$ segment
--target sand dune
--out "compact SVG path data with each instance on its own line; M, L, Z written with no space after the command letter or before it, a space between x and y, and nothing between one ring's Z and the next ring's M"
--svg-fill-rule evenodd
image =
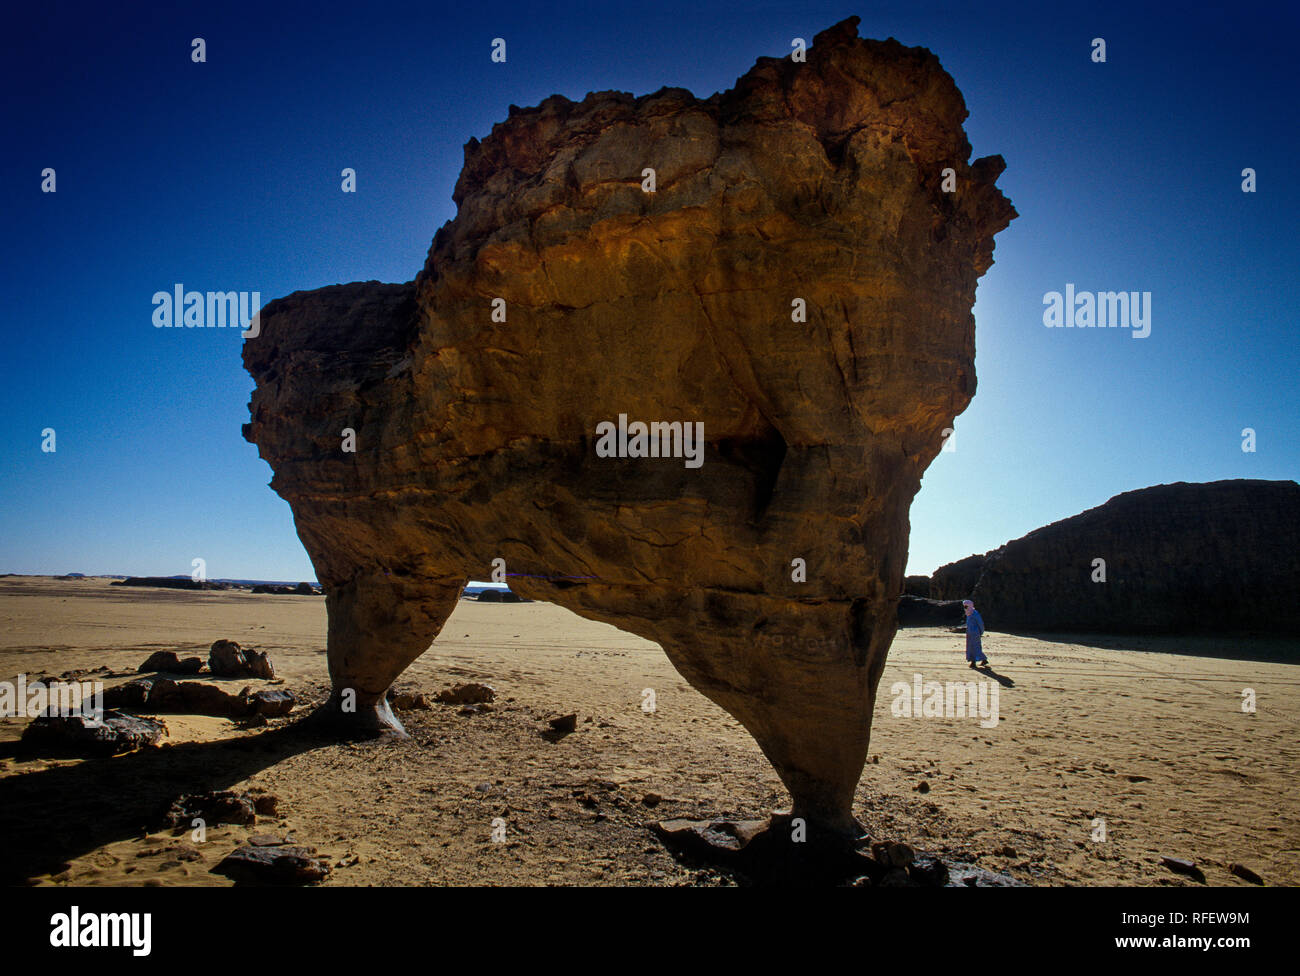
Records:
M486 681L500 693L494 712L466 716L446 705L401 714L412 738L397 744L304 741L286 721L253 731L205 716L165 716L173 746L106 760L32 760L13 752L26 719L0 720L0 817L6 882L29 878L43 884L230 884L207 870L253 832L272 832L318 848L338 866L326 884L730 884L717 870L678 863L644 826L668 817L761 816L785 800L780 783L751 738L728 715L686 685L656 645L546 604L480 604L462 600L436 643L400 680L399 687L430 691L460 680ZM1300 884L1300 805L1293 782L1300 761L1297 665L1209 656L1270 657L1278 647L1143 637L1126 650L989 633L984 644L998 676L999 723L987 729L975 718L905 718L892 713L894 683L968 681L960 637L935 627L902 630L893 645L877 699L871 756L856 796L855 813L873 835L956 856L1035 884L1194 884L1159 864L1162 855L1194 859L1212 884L1242 885L1227 866L1244 863L1272 884ZM123 681L155 649L201 654L222 636L269 652L284 686L309 698L325 695L325 610L322 598L110 588L106 580L0 578L0 680L106 666ZM209 829L205 843L141 829L179 792L229 787L266 789L281 798L281 819ZM577 711L578 731L555 742L542 738L546 717ZM506 821L506 844L489 842L497 816ZM1257 711L1242 712L1242 689L1255 689ZM645 688L655 689L656 711L641 709ZM1105 819L1106 841L1093 841L1098 818ZM257 681L231 680L232 691Z

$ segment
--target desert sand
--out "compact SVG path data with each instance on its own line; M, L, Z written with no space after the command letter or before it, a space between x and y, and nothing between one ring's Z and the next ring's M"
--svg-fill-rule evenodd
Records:
M493 711L464 716L455 705L401 712L410 740L348 743L304 739L292 725L328 692L323 598L110 587L106 579L0 578L0 681L108 667L107 684L128 680L153 650L202 656L218 637L269 652L283 686L305 700L292 717L252 730L227 719L166 715L170 745L110 759L25 759L14 748L27 719L0 719L0 831L4 882L83 885L228 885L209 869L253 833L270 833L316 848L336 866L327 885L679 885L736 883L724 870L677 861L646 827L660 818L762 817L787 801L779 780L743 727L685 683L655 644L547 604L460 603L437 640L398 682L398 689L431 692L461 681L485 681L499 693ZM1195 885L1162 865L1162 855L1195 860L1211 885L1242 885L1228 865L1242 863L1276 886L1300 884L1300 793L1296 789L1299 667L1277 659L1296 650L1280 642L1164 638L1044 639L999 634L991 619L984 645L1000 683L997 727L983 728L977 718L908 718L892 714L894 682L970 680L960 636L935 627L901 630L892 645L876 705L870 760L857 790L854 813L874 838L903 841L1039 885ZM160 810L182 792L259 788L280 797L280 815L251 826L217 826L198 844L186 833L146 832ZM542 736L549 717L576 711L578 731L556 740ZM234 691L264 682L206 677ZM491 843L494 817L505 821L506 842ZM1255 689L1256 711L1241 710L1245 688ZM642 710L646 688L653 689L656 709Z

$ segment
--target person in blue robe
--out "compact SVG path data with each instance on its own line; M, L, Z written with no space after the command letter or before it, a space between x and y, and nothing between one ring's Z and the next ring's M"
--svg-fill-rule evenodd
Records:
M963 607L966 617L966 657L970 668L976 668L978 664L990 665L982 649L981 638L985 629L982 618L971 600L963 600Z

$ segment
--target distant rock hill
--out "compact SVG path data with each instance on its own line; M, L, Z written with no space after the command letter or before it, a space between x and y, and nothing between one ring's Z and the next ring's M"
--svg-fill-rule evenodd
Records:
M1126 492L1093 509L1036 530L989 553L972 556L938 569L930 579L929 597L934 600L973 599L990 629L1005 631L1069 631L1099 633L1253 633L1272 635L1300 635L1300 486L1294 481L1227 480L1207 483L1175 483ZM1095 581L1097 559L1104 560L1105 582Z
M129 577L125 579L113 581L110 585L115 586L148 587L195 590L225 590L233 588L228 583L215 581L196 581L189 577Z

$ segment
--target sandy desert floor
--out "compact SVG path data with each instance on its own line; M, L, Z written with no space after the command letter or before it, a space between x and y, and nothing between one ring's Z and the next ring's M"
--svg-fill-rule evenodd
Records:
M675 860L646 826L674 817L756 819L787 802L781 783L743 728L681 680L657 645L550 605L462 602L431 649L397 682L400 689L435 692L450 683L481 680L498 690L495 710L467 716L451 705L400 713L412 738L402 742L330 743L305 739L287 718L255 730L218 718L166 715L171 745L104 760L25 759L13 748L27 719L0 719L0 881L92 885L228 885L208 870L253 832L272 832L317 849L336 865L329 885L489 884L682 885L736 883L725 871ZM869 762L859 785L855 812L874 837L907 842L1040 885L1194 885L1160 864L1161 855L1196 860L1211 885L1244 885L1227 867L1244 863L1271 884L1300 885L1299 665L1256 660L1289 651L1279 643L1162 639L1044 640L990 633L984 643L1000 682L997 727L983 728L977 718L911 718L892 715L894 682L969 680L960 637L937 627L899 631L880 687ZM203 656L217 637L268 651L284 686L311 702L325 697L325 613L323 598L110 587L106 579L0 578L0 681L108 667L107 684L127 680L149 653L162 649ZM203 843L146 828L178 794L225 788L261 788L279 796L281 816L254 826L214 826ZM542 736L548 716L577 712L577 731L554 742ZM505 820L506 843L491 843L492 821ZM1255 689L1257 710L1242 712L1245 688ZM656 711L642 711L645 688L655 689ZM204 678L237 690L251 681ZM1105 842L1092 839L1104 819Z

